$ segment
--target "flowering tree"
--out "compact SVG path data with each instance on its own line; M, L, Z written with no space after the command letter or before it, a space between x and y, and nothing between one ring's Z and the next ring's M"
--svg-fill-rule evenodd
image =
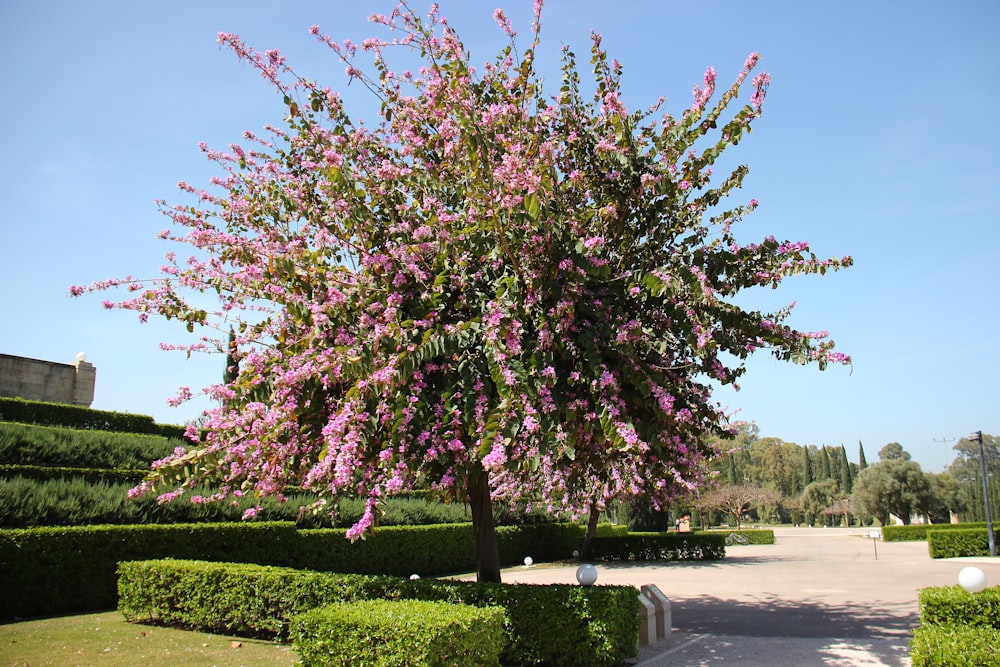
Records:
M786 276L849 266L851 260L818 260L804 244L767 239L749 246L736 243L731 227L757 204L721 205L748 173L742 166L716 183L711 168L724 149L739 142L759 115L769 79L765 73L752 76L750 102L727 114L758 60L751 54L734 84L713 103L716 76L709 68L692 104L680 117L625 109L620 92L621 65L607 57L596 34L592 46L594 95L582 92L574 53L564 48L561 86L555 96L544 95L535 68L541 9L536 2L531 44L519 53L514 31L501 9L494 16L511 41L496 59L475 70L459 38L435 9L420 17L403 2L391 15L373 17L388 33L360 45L374 60L368 73L357 64L360 47L311 31L345 63L348 78L364 83L381 101L381 118L373 128L351 119L336 91L298 77L277 51L256 52L230 33L218 37L276 88L286 107L285 123L226 151L202 148L223 170L209 191L179 184L197 203L160 206L177 228L160 235L197 249L185 262L170 254L162 276L148 283L128 278L72 288L74 293L125 286L132 298L104 304L218 330L192 347L227 351L231 325L236 372L230 381L206 389L221 402L203 421L204 437L188 432L195 446L156 464L156 474L133 492L159 491L168 501L203 481L219 486L218 500L232 494L278 495L287 484L301 484L331 503L347 495L367 498L366 512L347 535L356 538L375 525L383 498L421 488L472 505L479 579L499 579L491 497L587 512L615 497L645 495L660 505L698 485L712 450L701 436L725 431L725 416L711 400L711 383L734 384L749 354L764 347L780 359L819 364L847 361L822 334L800 332L782 323L790 310L767 314L740 309L731 298L751 286L776 285ZM387 55L400 47L421 55L423 65L417 70L392 70ZM191 292L219 296L215 312L193 305Z

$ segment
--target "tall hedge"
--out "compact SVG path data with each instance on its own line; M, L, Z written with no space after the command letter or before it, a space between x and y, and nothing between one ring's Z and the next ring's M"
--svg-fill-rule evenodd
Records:
M116 603L116 568L119 561L172 557L258 563L288 563L288 550L296 538L295 524L287 523L233 524L198 524L151 526L104 526L0 530L0 620L52 614L90 611L113 608Z

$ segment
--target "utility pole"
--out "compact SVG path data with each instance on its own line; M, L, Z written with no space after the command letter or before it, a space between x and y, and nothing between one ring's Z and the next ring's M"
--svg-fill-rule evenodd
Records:
M988 491L988 484L982 435L982 431L977 431L976 434L979 450L979 459L982 478L984 497L990 555L994 558L997 554Z

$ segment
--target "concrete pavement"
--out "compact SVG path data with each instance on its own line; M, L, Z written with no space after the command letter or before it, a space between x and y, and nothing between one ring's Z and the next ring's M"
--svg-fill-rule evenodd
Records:
M985 571L990 586L1000 584L1000 558L930 559L926 542L873 542L866 529L777 528L775 545L730 546L723 562L598 564L598 584L655 585L671 600L673 629L670 639L642 649L634 664L644 667L729 665L773 667L818 665L888 667L910 665L908 643L912 629L919 624L917 593L923 587L956 585L959 571L970 563ZM513 583L575 583L575 565L538 565L504 570L503 581Z

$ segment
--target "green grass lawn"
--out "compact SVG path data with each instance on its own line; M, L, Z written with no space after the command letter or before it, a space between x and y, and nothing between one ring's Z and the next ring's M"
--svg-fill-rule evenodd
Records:
M297 659L289 645L129 623L116 611L103 612L20 622L0 625L0 663L5 667L40 667L46 665L60 666L132 667L216 666L221 667L281 667L294 665Z

